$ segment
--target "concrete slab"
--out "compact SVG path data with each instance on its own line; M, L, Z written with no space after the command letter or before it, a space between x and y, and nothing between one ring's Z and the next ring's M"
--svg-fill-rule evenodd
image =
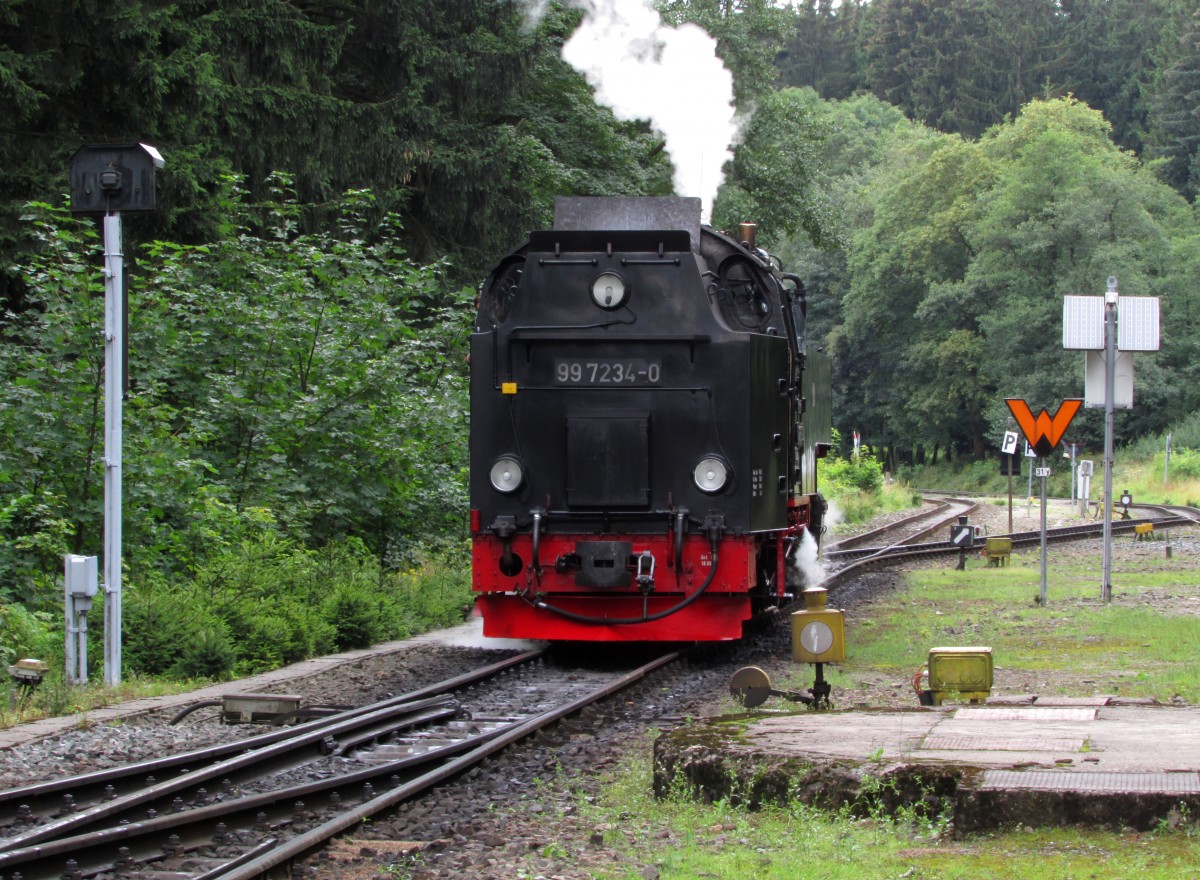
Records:
M716 720L698 729L669 732L656 745L657 785L671 785L671 776L682 776L705 797L736 797L737 782L723 787L719 777L755 781L742 796L768 798L771 791L783 791L788 799L803 791L812 802L854 805L885 789L900 799L953 801L956 827L969 830L993 827L1009 822L1150 827L1182 804L1194 813L1200 809L1200 708L1106 704L1098 698L1018 704L759 715Z

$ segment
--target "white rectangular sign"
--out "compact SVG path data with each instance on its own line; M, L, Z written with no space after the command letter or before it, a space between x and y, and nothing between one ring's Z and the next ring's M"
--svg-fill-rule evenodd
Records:
M1121 351L1157 351L1160 347L1159 299L1154 297L1120 296L1117 301L1117 348ZM1105 349L1104 296L1065 296L1063 306L1063 349L1100 350Z
M1104 408L1106 390L1105 386L1106 366L1104 352L1086 351L1085 356L1085 406L1091 408ZM1134 358L1131 353L1116 352L1116 371L1114 389L1114 407L1124 409L1133 408L1133 364Z
M1118 301L1118 331L1117 346L1119 351L1158 351L1160 347L1159 336L1159 300L1155 297L1120 297Z
M1103 350L1105 346L1104 327L1104 297L1088 296L1065 296L1063 307L1063 349L1080 349Z

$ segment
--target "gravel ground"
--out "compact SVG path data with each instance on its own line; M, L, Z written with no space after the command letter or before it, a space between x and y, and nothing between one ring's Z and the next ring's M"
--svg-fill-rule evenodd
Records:
M654 865L629 864L611 843L616 837L642 835L671 844L670 832L639 827L635 816L618 828L598 827L580 815L579 804L600 794L606 775L622 772L632 758L646 755L652 728L673 726L684 719L729 711L728 680L741 665L762 665L775 679L791 670L788 629L781 623L763 626L737 646L719 647L689 668L662 673L624 700L588 710L485 764L389 817L375 817L354 836L296 868L295 875L318 880L407 877L416 880L511 878L582 880L600 875L657 879ZM0 754L0 786L4 787L192 748L247 735L244 728L221 726L197 712L189 724L171 728L153 714L119 726L87 726ZM405 652L356 662L288 686L309 704L366 703L431 682L512 653L423 644ZM834 692L839 706L912 706L914 701L908 683L866 676L850 691ZM894 589L900 581L896 572L873 572L852 588L839 591L833 604L847 609L852 627L855 615L867 615L870 594ZM1200 613L1195 589L1177 588L1138 598L1175 613ZM1164 557L1164 541L1140 542L1122 537L1114 541L1114 573L1133 557ZM1007 532L1007 507L985 504L970 518L992 535ZM1045 681L999 670L996 690L1008 693L1037 693ZM1099 572L1100 541L1051 546L1052 557L1094 558ZM1195 531L1176 531L1170 542L1176 558L1200 559L1200 542ZM1040 512L1015 505L1013 529L1019 531L1038 528ZM1047 512L1050 526L1080 521L1063 506ZM1065 683L1079 693L1103 692L1106 680ZM1114 602L1134 602L1117 592Z
M86 714L76 726L63 733L0 752L0 790L79 773L132 763L250 737L263 732L261 727L219 724L219 708L198 710L175 726L168 724L175 710L156 712L123 720L120 724L88 723ZM367 657L313 676L289 681L286 692L300 696L304 706L363 705L454 676L510 655L513 651L496 652L477 648L418 645L400 655L389 654ZM229 683L228 693L246 692L235 683Z

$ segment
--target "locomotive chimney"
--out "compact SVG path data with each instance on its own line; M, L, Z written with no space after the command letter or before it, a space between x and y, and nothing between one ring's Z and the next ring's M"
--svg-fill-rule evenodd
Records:
M751 249L755 248L757 224L752 222L743 222L739 224L739 240L743 246Z

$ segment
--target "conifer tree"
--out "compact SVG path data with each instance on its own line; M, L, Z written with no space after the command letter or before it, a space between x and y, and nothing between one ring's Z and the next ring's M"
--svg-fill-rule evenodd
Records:
M1153 126L1153 154L1163 160L1161 173L1168 183L1192 201L1200 194L1200 11L1197 11L1181 40L1182 53L1178 60L1163 73L1162 94L1154 113Z

